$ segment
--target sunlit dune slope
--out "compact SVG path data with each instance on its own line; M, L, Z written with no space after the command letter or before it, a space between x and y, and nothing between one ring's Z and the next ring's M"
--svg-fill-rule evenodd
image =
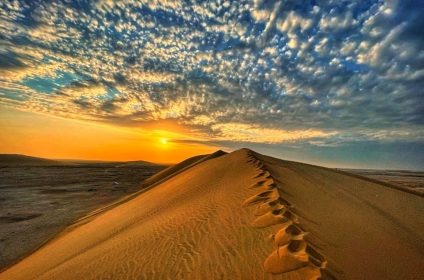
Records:
M61 235L33 254L0 275L0 279L319 279L424 279L424 241L423 198L412 194L323 168L266 157L245 149L194 164L196 160L184 166L173 176L165 176L147 191L96 216L92 220Z
M170 178L193 166L209 159L215 158L220 156L226 154L224 151L219 150L211 154L195 156L187 159L179 163L169 167L154 175L144 181L142 185L150 185L148 186L154 185Z

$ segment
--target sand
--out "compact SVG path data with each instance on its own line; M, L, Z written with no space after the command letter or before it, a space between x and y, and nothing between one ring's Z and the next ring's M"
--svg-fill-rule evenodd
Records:
M417 171L395 170L383 170L361 169L344 169L345 171L356 174L375 180L386 183L388 186L397 188L402 189L405 191L414 193L424 197L424 171Z
M119 167L112 163L107 163L84 162L84 164L58 165L45 165L45 161L39 160L40 165L30 165L25 161L14 161L12 165L0 167L0 272L4 269L36 250L43 244L70 225L77 219L98 208L109 204L118 199L139 191L142 187L141 182L147 178L165 168L165 166L136 164L132 163L119 163Z
M422 216L424 205L422 197L329 169L267 157L245 149L228 154L222 154L178 169L177 174L164 176L150 188L99 212L81 225L66 231L37 251L1 274L0 279L319 279L424 279L424 220Z

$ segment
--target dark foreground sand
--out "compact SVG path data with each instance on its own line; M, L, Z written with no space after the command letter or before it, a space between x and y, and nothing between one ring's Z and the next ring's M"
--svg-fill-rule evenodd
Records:
M140 185L143 180L161 170L165 166L151 165L128 165L121 163L93 163L75 164L65 163L57 164L48 160L39 159L23 160L19 157L4 158L0 170L0 270L11 264L34 250L78 218L90 211L111 202L116 199L140 190Z
M424 279L424 206L423 197L356 176L329 169L267 157L245 149L228 154L219 153L206 159L190 160L161 172L151 178L149 187L95 212L76 226L68 228L44 246L0 275L0 279L215 279Z

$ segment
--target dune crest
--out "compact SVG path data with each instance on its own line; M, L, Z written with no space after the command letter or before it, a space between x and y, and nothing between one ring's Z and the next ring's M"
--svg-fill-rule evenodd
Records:
M213 156L191 159L153 178L151 187L102 209L85 222L64 232L34 253L0 274L0 280L23 279L61 280L82 279L326 279L424 279L424 221L421 216L424 210L422 197L325 168L281 160L256 153L246 148L228 154L218 153Z
M302 279L317 279L321 277L321 269L325 268L327 262L313 247L304 240L306 232L302 230L299 220L293 210L293 205L284 199L279 190L280 188L275 182L272 176L262 161L255 157L254 153L249 152L249 158L248 162L258 170L258 174L254 178L258 180L254 185L260 193L244 201L244 206L257 206L256 214L260 216L253 221L252 226L261 228L279 224L282 226L277 233L272 235L276 248L266 259L264 262L265 271L274 274L296 274Z

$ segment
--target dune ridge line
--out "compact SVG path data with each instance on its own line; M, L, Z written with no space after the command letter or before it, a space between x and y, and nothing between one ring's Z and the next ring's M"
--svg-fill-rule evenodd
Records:
M259 193L247 199L243 202L243 206L257 206L255 213L256 218L251 225L257 228L263 228L275 225L282 225L277 233L273 234L271 238L277 248L266 258L263 265L266 272L273 274L288 274L295 272L303 279L321 279L321 270L326 268L327 264L327 260L303 238L308 232L304 231L294 210L294 206L288 201L282 197L280 188L275 181L263 162L255 156L253 152L249 150L248 155L248 163L254 166L259 172L254 178L259 180L249 188L259 189Z
M248 149L242 149L194 164L205 157L195 157L182 162L151 179L145 190L118 202L69 229L35 252L0 274L0 279L13 280L43 279L47 280L147 279L283 279L287 280L300 279L424 279L423 241L424 223L421 214L424 210L421 197L358 178L335 172L331 169L283 160L260 154Z

